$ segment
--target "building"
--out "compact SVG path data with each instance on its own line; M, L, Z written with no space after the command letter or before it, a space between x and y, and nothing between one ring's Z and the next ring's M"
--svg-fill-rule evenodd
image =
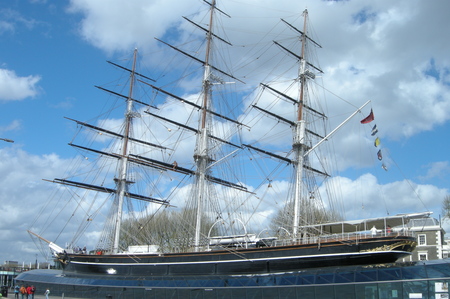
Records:
M446 242L444 239L445 231L438 220L434 218L421 218L419 219L411 219L407 226L409 230L415 233L418 243L416 248L410 257L404 258L403 261L421 261L441 259L448 257L448 247Z
M4 265L0 265L0 287L4 288L5 287L11 288L15 285L14 282L15 278L20 274L24 272L29 271L33 269L46 269L44 268L50 269L50 265L47 263L40 263L25 265L25 263L20 264L16 261L5 261Z

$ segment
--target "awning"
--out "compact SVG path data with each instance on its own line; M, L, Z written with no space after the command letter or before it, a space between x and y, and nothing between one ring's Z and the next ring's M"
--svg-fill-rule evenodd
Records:
M384 217L355 220L344 221L340 222L326 223L308 226L302 226L305 227L314 228L315 230L330 234L349 233L353 232L366 231L370 230L374 226L378 229L384 229L388 226L392 227L403 226L407 224L411 219L415 219L426 218L430 216L433 212L424 212L420 213L398 214L397 215Z

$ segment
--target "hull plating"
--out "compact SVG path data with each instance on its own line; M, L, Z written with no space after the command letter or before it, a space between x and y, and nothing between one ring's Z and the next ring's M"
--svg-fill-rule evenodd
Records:
M199 252L158 255L70 255L63 265L65 273L117 275L121 276L208 275L225 274L229 275L238 274L253 274L270 273L299 270L319 267L391 263L408 254L415 248L415 237L390 237L369 239L358 242L333 242L321 244L314 244L244 249L240 250Z

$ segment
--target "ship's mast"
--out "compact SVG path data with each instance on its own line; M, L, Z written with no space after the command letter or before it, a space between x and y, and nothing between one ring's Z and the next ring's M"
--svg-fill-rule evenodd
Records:
M302 211L306 212L305 207L301 198L302 194L304 155L307 149L305 142L305 120L303 116L304 93L305 91L307 78L306 77L306 62L305 58L307 37L307 23L308 11L305 9L303 13L304 16L303 33L301 37L301 54L299 74L299 101L297 115L297 119L294 126L293 147L295 166L294 175L295 179L294 186L294 212L292 232L294 240L298 238L299 228L300 212Z
M125 195L128 189L128 184L131 182L127 181L128 163L128 148L130 135L131 125L132 120L134 116L133 111L133 90L135 78L136 60L137 54L137 50L135 48L133 58L133 64L132 69L130 73L130 83L128 96L127 101L127 106L125 114L124 129L121 158L119 164L119 178L116 178L116 189L117 203L118 201L116 220L114 231L114 239L112 251L114 253L118 253L119 249L119 243L121 226L122 218L123 206Z
M203 204L207 195L206 180L206 175L208 166L211 160L209 156L208 147L209 126L208 125L208 112L211 99L211 86L212 84L210 80L211 74L210 62L214 9L217 1L213 0L211 4L209 26L206 36L207 41L206 48L206 54L204 66L204 72L202 88L203 94L202 108L201 112L199 130L199 134L197 142L197 146L194 155L194 159L196 163L197 175L195 184L197 200L196 211L196 218L194 243L195 251L199 251L200 242L201 220L203 212Z

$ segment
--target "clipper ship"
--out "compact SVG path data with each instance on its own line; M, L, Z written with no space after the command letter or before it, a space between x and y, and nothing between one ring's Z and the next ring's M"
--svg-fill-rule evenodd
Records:
M213 1L209 5L207 26L200 25L189 19L184 18L207 37L201 49L186 51L158 39L166 49L192 60L197 66L182 64L189 70L202 69L201 90L193 91L190 84L199 77L190 74L185 77L186 96L175 94L184 86L178 85L169 90L157 80L137 72L137 51L134 52L132 67L109 62L129 75L128 94L100 87L104 91L125 102L125 117L96 124L69 119L79 127L91 131L83 136L87 138L100 137L100 143L91 142L96 148L69 143L80 152L82 170L75 175L51 180L72 196L84 221L75 239L64 247L57 245L57 241L48 241L30 229L30 233L47 242L66 275L89 274L122 277L146 277L257 274L286 272L318 267L390 263L410 254L416 245L416 238L404 228L410 218L425 217L428 213L410 214L350 221L339 221L339 215L328 212L320 198L320 191L330 176L319 158L320 149L336 130L327 131L327 127L311 126L328 119L319 104L310 94L313 82L323 72L311 58L312 49L322 47L309 35L308 10L303 11L304 22L302 30L283 20L284 27L295 33L299 48L291 49L280 40L272 44L297 64L296 75L288 85L297 89L289 93L278 89L273 77L258 86L258 93L242 88L233 99L228 89L244 82L223 67L214 50L233 46L215 31L217 16L228 17ZM85 250L75 244L83 242L83 230L93 226L94 219L103 215L104 227L97 246ZM255 136L267 138L272 123L290 133L291 145L284 150L274 149L270 140L258 141ZM272 224L268 225L257 210L266 204L269 197L278 205L278 212L272 214ZM138 84L145 87L147 100L137 100ZM288 172L291 180L283 186L278 178ZM272 191L276 188L286 198L274 198ZM99 175L90 171L90 164L100 169ZM279 113L289 104L289 116ZM347 118L346 122L362 110L364 105ZM272 136L287 136L276 129ZM246 168L250 162L256 165L251 171ZM196 57L196 53L204 53L204 59ZM90 178L92 182L83 181L81 177ZM264 178L257 184L255 177ZM373 227L378 229L373 233L369 230ZM73 225L69 220L64 227ZM112 207L105 212L108 203ZM116 143L107 143L110 138ZM102 173L107 179L100 179Z

